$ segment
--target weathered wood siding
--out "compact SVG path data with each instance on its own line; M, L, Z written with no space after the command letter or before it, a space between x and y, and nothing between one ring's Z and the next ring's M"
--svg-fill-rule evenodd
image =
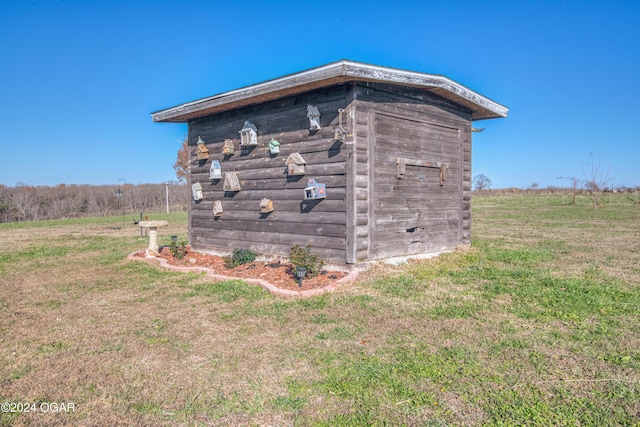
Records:
M471 128L470 113L437 96L409 88L402 89L378 84L358 84L356 94L355 123L357 174L356 179L357 261L379 259L451 249L470 240ZM397 157L448 163L444 185L440 186L439 169L407 165L403 179L397 178Z
M197 250L228 254L235 248L252 249L260 254L288 256L291 244L309 245L326 261L338 264L355 264L378 259L453 249L460 244L470 243L471 229L470 201L471 193L471 112L438 96L421 90L381 84L351 83L194 120L189 123L191 183L201 182L205 200L191 205L189 227L192 246ZM448 163L444 185L440 186L439 169L407 165L403 179L398 179L396 159L400 158ZM239 132L247 119L258 128L258 146L242 153ZM303 191L310 177L327 186L327 198L319 201L303 201ZM287 176L285 161L292 152L299 152L307 163L305 176ZM318 107L321 113L321 131L308 131L307 103ZM223 191L224 172L235 172L243 189L235 193ZM343 119L348 134L344 141L334 141L333 127L338 124L338 111L345 108ZM195 154L197 137L205 141L210 154L207 161L199 161ZM209 170L213 159L221 161L223 180L209 180ZM273 136L281 143L279 155L269 155L267 143ZM223 156L224 139L233 139L236 151L234 156ZM267 214L259 213L262 198L272 199L275 210ZM212 210L214 200L221 200L224 212L215 219Z
M342 85L304 95L296 96L211 116L189 122L190 167L190 183L201 182L205 199L198 203L192 202L190 212L190 239L193 249L218 253L229 253L235 248L252 249L260 254L288 256L292 244L311 245L314 251L325 260L344 264L346 260L347 232L347 216L346 197L347 191L346 162L349 150L346 144L333 141L333 125L337 124L338 109L346 107L351 92L348 85ZM239 132L247 119L258 128L258 145L245 153L241 153ZM307 178L316 178L318 182L326 184L327 198L317 201L303 201ZM285 162L291 152L299 152L307 163L305 176L287 176ZM310 132L306 108L309 103L318 107L321 113L321 131ZM234 193L223 191L224 172L237 172L242 189ZM208 161L198 161L195 155L195 144L199 137L204 140L210 153ZM221 161L223 179L215 181L209 180L209 170L213 159ZM275 209L272 213L265 214L259 213L260 201L264 198L272 199ZM280 153L274 156L269 154L267 143L273 136L281 143ZM232 156L224 156L222 150L225 139L233 139L236 153ZM212 210L214 200L222 200L223 212L220 217L214 218Z

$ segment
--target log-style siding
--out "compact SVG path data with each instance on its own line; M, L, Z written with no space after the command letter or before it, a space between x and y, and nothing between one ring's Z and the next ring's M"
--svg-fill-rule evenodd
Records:
M203 188L204 200L198 203L192 202L190 212L190 241L195 250L229 254L234 248L250 249L267 256L288 256L292 244L311 245L314 251L326 261L345 264L347 233L347 209L345 200L347 191L346 164L348 149L345 143L333 141L333 127L337 122L338 110L347 106L350 87L343 85L311 93L218 114L189 122L190 168L191 183L200 182ZM225 172L236 172L242 190L236 192L224 192L223 187L224 179L210 181L209 172L213 159L221 163L223 178ZM247 119L258 128L258 145L244 150L240 147L240 130ZM305 176L287 176L285 161L292 152L300 153L306 162ZM323 200L303 201L308 178L316 178L318 182L326 185L327 195ZM310 131L307 110L308 103L318 107L321 113L321 131ZM209 149L209 160L199 161L195 155L195 144L200 137ZM275 210L270 213L259 213L260 201L264 198L272 199ZM234 140L235 155L225 156L222 152L225 139ZM272 137L280 142L280 153L270 156L267 144ZM223 214L214 218L212 209L214 200L222 200Z
M190 241L195 250L228 254L235 248L251 249L265 256L287 256L292 244L310 245L324 260L335 264L352 265L385 258L448 250L471 241L471 112L437 95L419 89L376 83L353 82L196 119L189 122L190 165L190 181L202 184L204 200L191 203L189 218ZM315 201L304 201L303 196L308 177L326 185L327 198ZM258 145L242 150L239 132L247 119L258 128ZM287 176L285 160L293 152L300 153L306 162L304 176ZM402 178L398 177L397 158L447 164L446 175L442 186L439 167L414 166L409 161L404 168ZM315 132L308 129L307 104L315 105L320 110L322 130ZM242 188L236 192L224 192L223 185L225 172L235 172ZM338 124L338 109L345 109L342 120L348 134L344 141L335 141L333 128ZM195 153L198 137L204 141L209 151L209 160L198 160ZM220 161L223 179L213 181L208 178L212 160ZM272 137L281 142L279 155L269 155L267 144ZM269 213L259 213L260 201L264 198L272 200L275 210ZM222 154L225 139L234 140L235 154L230 157ZM215 218L212 211L215 199L222 201L223 213Z
M360 197L356 203L357 213L363 219L359 231L359 259L370 260L448 250L470 242L470 191L465 190L470 184L470 112L432 94L409 88L400 88L387 85L357 84L356 126L358 162L356 182ZM407 166L403 178L398 178L397 158L402 158L444 163L448 164L444 184L440 186L439 171L436 167Z

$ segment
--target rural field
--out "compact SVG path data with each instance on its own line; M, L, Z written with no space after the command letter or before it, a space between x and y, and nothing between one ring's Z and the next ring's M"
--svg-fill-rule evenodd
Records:
M634 195L608 194L596 210L585 197L571 205L571 196L518 194L502 196L473 196L473 247L439 257L394 267L377 265L334 293L302 300L281 298L239 280L213 283L200 274L171 272L149 263L126 261L127 254L147 247L128 217L123 230L119 217L0 224L0 402L13 402L15 411L0 411L0 426L176 426L341 426L558 425L575 426L640 425L640 209ZM170 227L160 230L160 244L168 244L172 233L186 239L186 213L152 215L152 219L169 219Z

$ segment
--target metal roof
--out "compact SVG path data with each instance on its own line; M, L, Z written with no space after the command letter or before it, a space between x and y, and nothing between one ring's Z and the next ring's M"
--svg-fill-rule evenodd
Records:
M151 113L154 122L183 122L228 110L256 104L321 88L354 81L383 83L420 88L438 95L471 110L473 120L507 117L508 108L444 76L403 70L360 63L347 60L337 62L234 90Z

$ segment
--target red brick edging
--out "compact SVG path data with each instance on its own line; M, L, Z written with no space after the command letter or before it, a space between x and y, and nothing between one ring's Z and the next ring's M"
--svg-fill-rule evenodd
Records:
M165 268L181 272L191 272L196 271L203 272L209 277L217 281L226 280L240 280L263 287L273 293L279 295L288 296L307 297L335 291L338 285L341 285L353 280L357 277L358 271L354 270L344 277L324 287L311 289L307 290L295 291L287 289L281 289L263 279L245 278L215 274L212 268L200 267L196 267L178 266L169 264L166 259L158 257L154 258L139 257L140 251L136 251L127 256L127 260L143 261L147 262L152 261L158 261L161 266Z

